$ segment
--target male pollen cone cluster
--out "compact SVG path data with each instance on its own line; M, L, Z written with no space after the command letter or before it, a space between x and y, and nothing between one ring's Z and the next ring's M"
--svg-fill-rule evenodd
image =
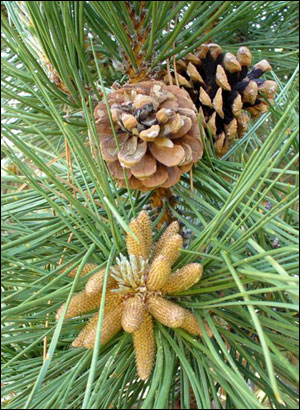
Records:
M112 175L120 185L126 187L124 170L125 168L131 189L146 191L160 187L169 188L178 182L182 173L186 172L202 157L203 149L201 140L196 107L186 91L176 86L170 86L158 81L146 81L138 83L126 85L108 95L108 101L116 134L116 140L112 130L106 105L102 100L95 108L95 118L102 154Z
M247 131L250 118L245 111L249 112L253 119L257 119L268 110L269 104L275 96L278 84L274 81L260 79L261 75L273 69L266 59L255 64L249 72L252 61L251 51L245 46L240 47L236 56L229 52L224 53L218 43L201 44L194 54L190 53L176 63L177 79L180 86L187 90L201 115L203 125L211 134L214 140L215 151L217 156L222 156L228 151L231 141L236 137L241 138ZM170 82L167 73L164 78L165 83Z
M202 265L198 263L189 264L172 273L172 267L178 258L184 241L179 234L179 225L177 221L170 224L156 244L152 243L151 221L146 211L142 211L137 218L131 221L130 228L138 240L131 234L127 235L127 243L128 259L121 255L117 260L117 264L110 269L105 298L104 315L101 332L101 344L107 343L122 327L126 332L132 333L138 375L142 380L146 380L152 372L155 356L154 318L164 325L173 328L180 328L193 335L202 335L201 327L195 315L186 309L169 300L166 296L188 289L200 280L202 273ZM88 279L84 290L72 298L66 312L65 318L75 317L92 310L99 309L105 272L106 269L102 269ZM95 342L99 313L96 312L71 345L77 347L93 348ZM86 274L98 266L89 263L82 274ZM61 305L55 318L58 320L62 313L65 305ZM211 337L212 333L205 322L206 333ZM69 274L72 278L76 273L76 269Z

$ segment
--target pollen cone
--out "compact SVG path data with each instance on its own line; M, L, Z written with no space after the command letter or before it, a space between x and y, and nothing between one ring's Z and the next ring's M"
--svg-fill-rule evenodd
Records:
M141 326L138 330L133 333L133 339L135 354L137 370L139 376L142 380L146 380L151 374L155 358L155 342L153 321L151 315L148 313L146 313L143 322Z
M72 297L67 310L65 317L65 319L81 315L84 313L88 312L99 307L100 302L101 298L101 294L97 294L92 296L88 296L85 291L83 291ZM65 306L65 303L58 310L56 316L56 320L59 320Z
M101 339L99 343L104 344L110 340L121 328L122 305L119 305L112 310L106 311L104 313L101 332ZM82 343L84 347L89 348L93 348L95 342L97 326L97 322L95 319L94 326L89 327L89 331L86 335Z
M124 301L123 305L122 320L122 326L125 331L129 333L133 333L139 329L143 321L145 313L145 306L143 300L138 296L140 295L136 295L131 297Z
M98 265L90 263L86 263L80 275L81 277L84 276L96 268L97 268ZM75 268L68 274L68 276L73 278L75 277L77 272L79 268L79 266ZM65 271L68 267L64 270Z
M185 318L185 309L184 309L178 305L163 298L158 296L156 297L154 296L149 298L148 303L148 308L150 313L161 323L166 326L173 328L181 327L184 322Z
M85 289L87 295L95 295L101 292L102 291L104 279L106 268L104 268L90 277L86 284ZM116 282L113 278L109 276L107 282L107 289L112 288L110 287L116 286Z
M180 254L180 250L183 246L183 238L178 234L171 236L165 243L162 248L159 254L164 256L171 266L176 262Z
M129 226L132 232L134 233L135 237L130 233L127 234L126 241L127 251L129 255L134 255L138 260L139 258L140 257L144 257L142 258L147 259L148 255L148 245L145 240L143 228L140 222L136 219L135 219L130 222Z
M174 221L167 227L162 235L158 241L155 247L153 257L154 255L154 258L159 255L167 240L168 241L173 235L178 234L179 230L179 223L176 221Z
M191 287L200 280L202 273L203 269L201 265L197 263L193 263L185 266L176 272L172 274L166 284L161 289L163 293L168 293L168 294L185 290Z
M195 335L202 336L203 334L202 330L198 321L195 315L191 312L187 310L186 309L185 319L183 323L180 327L190 334ZM209 337L210 337L214 336L211 330L206 322L204 322L204 326Z
M168 280L169 276L171 272L171 267L169 262L167 258L163 255L159 255L156 259L154 259L150 267L150 268L147 281L147 286L148 290L153 290L151 291L159 290L165 285Z

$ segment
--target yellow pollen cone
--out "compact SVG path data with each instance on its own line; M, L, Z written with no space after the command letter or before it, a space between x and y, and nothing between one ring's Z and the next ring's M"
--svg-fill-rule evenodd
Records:
M180 250L183 246L183 241L182 237L178 234L171 236L165 243L160 252L160 255L162 255L166 258L170 265L171 266L176 262L180 254Z
M169 277L171 272L171 267L166 257L162 255L160 255L156 258L155 258L150 267L150 270L148 276L147 282L147 286L148 290L153 290L151 291L159 290L165 285L168 280Z
M109 341L121 328L122 305L121 304L114 309L104 313L101 332L101 339L100 343L102 345ZM95 342L97 326L97 321L94 326L90 329L83 341L83 346L87 348L93 348Z
M159 255L161 250L168 239L179 232L179 223L176 221L174 221L168 226L160 238L155 247L153 257L154 258L158 255Z
M111 310L118 306L122 306L122 301L121 297L118 293L112 292L109 290L107 290L105 298L105 306L104 308L106 313Z
M102 291L104 279L106 268L104 268L90 277L86 284L85 288L86 294L91 295L96 294ZM112 277L108 277L107 286L107 288L112 288L110 287L116 286L116 282Z
M98 265L90 263L86 263L82 271L81 272L80 277L85 276L87 274L91 271L98 267ZM78 266L72 270L67 276L70 277L74 278L75 277L77 272L79 268L79 266ZM64 273L65 271L70 265L63 271Z
M94 295L92 296L88 296L85 291L83 291L72 297L67 310L65 317L65 319L77 316L90 311L99 307L100 302L101 298L101 294ZM65 304L63 304L58 310L56 316L56 320L59 319L63 311Z
M166 284L161 289L163 293L172 293L182 291L188 289L192 286L199 281L202 275L203 269L202 265L197 263L193 263L185 266L176 272L172 274Z
M137 331L133 333L133 339L135 354L136 364L137 368L137 372L139 376L142 380L146 380L151 374L154 362L155 356L155 342L153 321L151 315L146 312L143 322L141 326Z
M185 319L183 323L180 327L188 333L189 333L193 335L203 336L203 333L199 323L195 315L191 312L187 310L186 309ZM206 322L204 322L204 325L207 333L210 338L214 335Z
M94 314L87 324L81 331L78 335L76 339L73 341L72 346L74 347L78 347L83 346L83 343L87 336L93 328L96 328L97 326L99 314L98 312Z
M149 298L148 303L148 307L151 314L160 322L164 325L172 328L176 328L181 326L184 322L185 316L185 309L184 309L178 305L163 298L158 296L154 296Z
M152 234L151 221L149 216L147 212L146 211L142 211L139 215L137 219L139 223L141 230L143 234L143 258L146 259L148 258L151 250L152 244Z
M124 301L123 306L122 318L121 323L124 330L129 333L133 333L139 329L143 321L145 312L145 306L143 300L137 295Z
M141 255L143 257L145 246L143 242L144 242L142 230L141 230L139 222L135 219L130 222L129 226L139 241L139 244L136 240L131 234L127 234L126 243L128 254L136 256L138 259Z

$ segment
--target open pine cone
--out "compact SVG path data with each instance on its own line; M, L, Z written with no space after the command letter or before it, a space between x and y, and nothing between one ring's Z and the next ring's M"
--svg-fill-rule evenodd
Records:
M196 107L186 91L176 86L169 86L157 81L147 81L138 83L126 85L108 95L108 101L113 120L119 147L117 146L110 123L106 105L102 100L95 108L95 118L102 154L107 163L111 173L121 186L126 186L125 181L124 168L126 169L130 187L134 189L139 189L145 191L160 187L169 188L178 182L182 173L186 172L202 157L203 149L200 134Z
M228 52L224 54L219 44L211 43L201 45L194 54L188 54L176 63L176 68L178 75L178 83L187 90L201 115L203 126L209 129L214 139L215 149L217 156L222 156L228 151L231 141L236 137L241 138L247 131L250 118L244 111L248 111L253 119L257 119L262 114L268 110L268 102L259 96L259 91L269 102L273 99L277 90L277 83L274 81L259 79L262 74L271 70L271 66L265 59L259 62L248 72L252 59L251 53L247 47L240 47L236 56ZM169 83L169 76L165 75L164 82Z

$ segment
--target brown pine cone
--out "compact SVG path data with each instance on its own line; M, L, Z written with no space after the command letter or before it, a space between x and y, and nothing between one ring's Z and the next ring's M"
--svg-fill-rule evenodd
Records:
M250 118L244 111L248 111L253 119L257 119L262 114L268 110L268 104L264 98L260 98L259 92L269 101L273 99L277 90L277 83L274 81L259 79L263 73L270 71L272 67L265 59L253 66L250 72L248 72L252 59L251 53L247 47L240 47L236 56L230 53L223 53L222 48L217 44L211 43L201 45L194 54L189 54L177 62L176 66L179 84L187 90L200 113L203 120L203 125L209 130L213 137L217 156L222 156L228 151L231 141L236 137L241 138L247 131ZM163 80L168 84L168 76L166 75Z
M146 191L160 187L169 188L178 182L182 173L186 172L202 157L203 149L201 140L196 107L186 91L176 86L168 86L161 82L155 81L147 81L138 83L126 85L108 95L108 100L119 145L118 150L110 123L106 105L102 100L95 109L95 117L97 130L100 140L101 151L104 158L112 175L121 186L126 186L123 168L127 170L130 188Z

